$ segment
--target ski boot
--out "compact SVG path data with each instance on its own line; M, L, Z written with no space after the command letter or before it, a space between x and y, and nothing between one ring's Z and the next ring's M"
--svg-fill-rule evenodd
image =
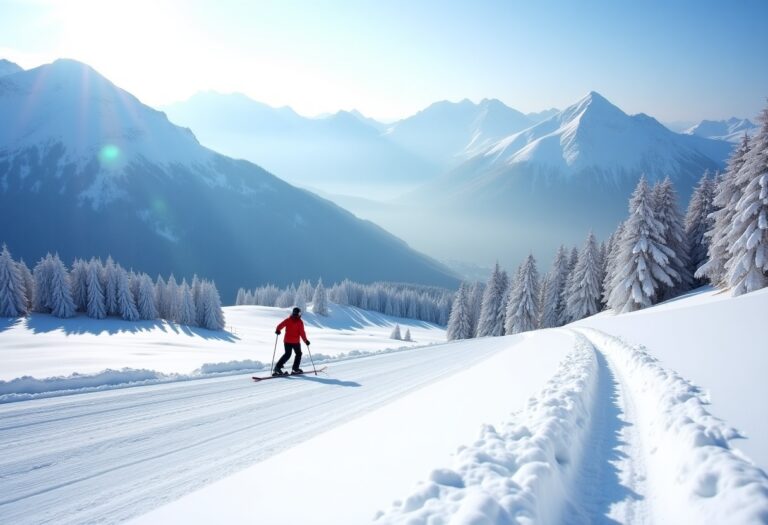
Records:
M291 373L291 375L297 375L302 374L304 373L302 369L293 369Z
M277 369L277 368L273 371L272 376L275 377L284 376L289 375L289 373L281 369Z

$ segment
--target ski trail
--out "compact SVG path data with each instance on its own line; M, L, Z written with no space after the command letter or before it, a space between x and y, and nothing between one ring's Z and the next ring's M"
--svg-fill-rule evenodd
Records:
M591 418L591 431L586 441L580 467L573 477L572 512L566 512L563 522L568 525L591 524L648 523L645 492L645 467L642 454L642 443L636 429L636 411L631 395L601 351L592 344L597 362L597 390Z
M220 479L442 378L458 372L501 350L499 345L480 344L469 353L465 346L448 344L395 354L386 354L334 363L332 377L305 375L254 384L249 374L21 402L0 406L0 523L19 524L118 522L168 502L213 481Z

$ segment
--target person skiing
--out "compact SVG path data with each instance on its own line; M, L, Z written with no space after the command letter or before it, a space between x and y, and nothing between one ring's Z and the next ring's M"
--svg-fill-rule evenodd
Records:
M289 375L281 369L291 356L292 351L295 352L295 356L291 372L298 375L304 372L299 368L302 356L301 343L301 338L308 347L311 343L307 338L305 333L303 321L301 319L301 309L297 307L293 308L291 316L282 321L276 328L275 332L279 337L282 327L286 329L284 340L284 354L278 361L273 371L273 376L284 375Z

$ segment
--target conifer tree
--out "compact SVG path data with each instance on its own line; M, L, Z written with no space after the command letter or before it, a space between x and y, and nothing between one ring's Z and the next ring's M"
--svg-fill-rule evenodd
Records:
M22 258L17 264L23 282L26 301L26 311L28 312L32 311L33 300L35 291L34 288L34 279L30 270Z
M235 305L238 306L246 304L246 295L247 293L245 289L241 287L238 290L236 297Z
M412 338L411 334L410 329L407 328L404 337L403 341L411 342L413 341Z
M736 206L742 195L742 189L737 183L737 175L744 163L750 148L748 136L745 134L740 144L736 146L728 162L726 170L721 176L718 182L713 201L716 210L712 215L714 222L711 230L706 234L709 239L708 260L695 272L695 277L701 279L706 278L715 286L722 288L727 287L725 264L730 259L728 234L734 218Z
M631 311L650 306L661 285L673 286L679 277L670 265L671 250L664 243L663 225L655 218L653 211L651 193L644 175L640 180L631 198L629 208L629 217L625 223L622 237L618 244L618 251L614 278L611 284L608 306L618 313Z
M190 326L196 326L198 317L195 307L192 291L184 278L180 287L181 301L179 315L179 324Z
M390 339L398 340L402 340L399 324L396 324L392 331L390 335Z
M206 280L201 283L201 303L203 310L203 322L201 326L210 330L223 330L225 327L225 317L221 305L220 297L217 289L214 283Z
M155 284L155 297L157 308L157 316L162 319L168 319L168 307L167 284L160 274L158 275Z
M16 262L12 259L11 254L4 243L0 255L0 317L19 317L28 314L27 301L25 293L24 280L19 267Z
M480 314L482 306L482 301L485 289L485 284L479 281L475 281L470 289L468 305L469 303L470 324L471 328L469 337L476 337L479 323Z
M75 305L73 300L69 273L66 267L57 254L51 260L50 286L49 291L50 294L48 303L50 307L51 314L60 318L67 318L75 316Z
M139 318L143 320L153 320L158 318L158 312L156 296L156 288L151 279L147 274L142 274L139 279L139 289L137 299L137 309L139 314Z
M669 257L669 265L678 277L673 277L673 286L661 285L655 301L657 302L671 298L690 289L693 278L689 270L690 266L689 247L683 224L683 219L679 211L677 203L677 194L669 177L656 184L652 193L654 215L662 226L663 234L663 243L670 250Z
M167 281L166 288L167 312L166 320L179 323L181 306L181 296L179 286L176 281L175 277L172 273Z
M714 204L714 181L708 176L710 172L706 171L695 188L690 200L685 219L685 232L690 250L690 263L689 270L692 275L706 262L710 239L706 234L714 226L714 220L711 214L715 211ZM697 286L703 285L703 280L695 278L693 284Z
M466 282L462 282L454 298L448 322L446 335L448 340L458 340L472 338L472 331L470 309L470 289Z
M95 259L91 259L86 268L86 311L88 316L95 319L101 319L105 318L107 314L105 298L100 276L102 271L101 263Z
M33 311L41 313L51 313L51 282L53 270L53 258L49 252L45 257L40 259L33 269L34 290L33 301Z
M72 294L74 303L77 311L84 312L87 310L87 303L86 266L85 261L78 258L76 258L73 263L70 273L70 280L72 288Z
M116 279L116 302L117 314L123 319L129 321L136 321L140 318L136 307L135 300L131 292L128 272L119 265L116 265L115 269Z
M510 294L507 306L505 328L507 334L513 334L538 329L539 309L540 283L535 258L530 253L517 272L516 285Z
M729 257L725 265L727 285L731 288L732 294L736 296L763 288L768 284L768 106L762 112L759 118L762 125L752 141L741 168L736 175L735 186L740 189L741 196L734 206L733 219L726 235Z
M565 305L563 301L567 294L564 291L569 271L569 257L565 247L561 245L553 260L552 267L547 277L547 285L543 295L541 324L542 328L549 328L561 326L565 323Z
M105 302L108 315L120 316L120 313L117 301L118 271L115 263L111 256L108 256L104 268L104 278L105 282L104 286Z
M323 316L329 316L328 303L328 299L326 290L321 279L320 278L314 291L312 301L312 309L313 313Z
M565 316L571 322L593 315L601 310L601 303L602 273L599 248L594 236L591 231L580 253L578 261L574 270L571 290L569 290Z
M504 301L507 291L509 280L506 272L502 271L497 262L484 292L478 324L478 337L495 336L499 336L504 335L504 324L506 312L506 305Z

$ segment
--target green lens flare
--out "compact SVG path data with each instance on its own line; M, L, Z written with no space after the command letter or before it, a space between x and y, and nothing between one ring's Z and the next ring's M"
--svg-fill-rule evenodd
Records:
M101 148L99 154L99 158L102 163L108 165L115 163L118 159L120 155L120 150L116 145L108 144Z

